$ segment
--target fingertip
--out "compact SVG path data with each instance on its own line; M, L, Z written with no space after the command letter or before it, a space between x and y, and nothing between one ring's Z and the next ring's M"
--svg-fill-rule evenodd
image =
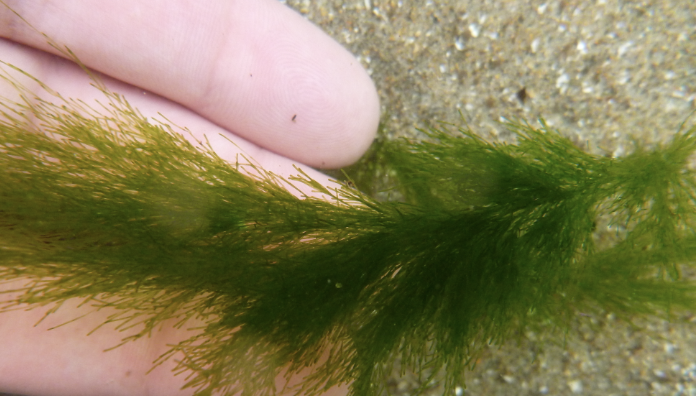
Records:
M215 104L226 116L232 130L259 145L308 165L323 168L336 168L352 164L365 152L374 139L379 121L380 105L375 85L358 60L348 51L320 29L292 10L275 1L242 2L235 14L245 17L239 19L231 40L227 42L226 56L220 65L224 70L215 74L219 81L228 80L221 87L226 86L242 94L238 96L223 92L207 97L219 101Z
M336 103L334 109L321 114L329 124L326 128L320 123L310 126L310 133L314 131L326 134L319 141L324 141L325 147L321 150L307 150L313 156L311 165L323 168L337 168L350 165L358 160L373 142L378 128L380 112L380 105L378 96L373 82L357 60L353 58L350 70L334 69L333 75L328 77L343 85L343 90L339 87L335 87L336 97ZM314 100L321 101L322 97L318 97Z
M276 142L294 150L294 159L305 164L322 168L337 168L350 165L359 159L372 143L378 129L380 106L376 90L372 81L356 59L345 60L345 67L318 67L314 73L307 73L307 79L316 79L316 81L304 81L304 86L316 85L317 89L298 89L299 93L296 98L298 102L286 128L278 128L281 134L285 133L286 142L280 141Z

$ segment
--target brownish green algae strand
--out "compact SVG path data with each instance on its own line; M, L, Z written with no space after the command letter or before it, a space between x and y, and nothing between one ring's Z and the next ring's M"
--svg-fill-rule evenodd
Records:
M694 263L695 177L690 165L696 145L696 127L676 134L671 142L650 150L638 147L628 156L614 159L587 154L542 122L538 129L522 121L507 124L518 140L515 145L485 143L469 130L431 129L426 142L389 142L383 152L390 172L396 175L403 202L379 202L347 186L332 191L307 178L297 179L324 193L323 197L299 196L285 188L277 176L247 164L230 164L205 147L196 147L166 126L151 124L117 95L105 91L110 103L101 113L57 96L58 105L33 100L18 104L4 103L0 126L0 279L30 278L36 281L13 303L54 304L75 297L120 310L112 320L125 326L142 321L144 329L129 339L141 337L169 318L199 318L206 323L202 333L171 348L186 355L179 368L195 372L189 383L201 395L243 391L245 396L275 394L274 378L288 368L290 373L314 366L317 370L297 388L313 396L332 384L351 383L352 395L380 395L382 379L396 357L412 367L446 371L446 392L463 383L463 374L484 345L504 342L524 330L552 322L563 329L577 312L612 311L627 318L695 308L693 282L680 278L680 268ZM593 237L598 218L606 218L623 230L614 243L600 246ZM239 170L251 168L257 176Z

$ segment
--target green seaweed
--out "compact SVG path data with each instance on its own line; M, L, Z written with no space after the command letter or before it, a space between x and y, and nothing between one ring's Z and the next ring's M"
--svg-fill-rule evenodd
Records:
M348 184L332 190L305 176L294 178L324 195L316 198L288 190L282 179L242 158L235 164L227 163L204 144L195 147L174 128L150 123L121 97L102 88L109 104L97 110L54 93L57 104L40 100L5 76L23 95L24 103L1 103L0 132L0 280L34 279L7 308L20 304L57 304L74 297L98 307L115 307L119 312L108 319L122 330L143 326L123 342L145 336L165 320L176 318L181 326L194 317L204 322L201 333L172 347L156 364L180 351L185 356L176 370L194 372L187 384L201 394L274 395L276 376L314 369L293 391L314 395L335 384L350 383L352 395L379 395L395 358L419 371L445 372L445 393L464 383L464 374L486 345L503 343L523 331L550 323L563 330L578 313L610 311L630 319L696 307L694 283L679 274L696 259L696 179L691 164L696 146L696 126L674 134L672 141L649 150L639 146L624 158L607 158L586 153L542 121L539 128L520 120L505 125L517 138L517 144L487 143L466 127L453 132L448 124L426 131L427 140L385 142L379 154L385 161L379 170L393 176L402 202L376 200ZM595 223L602 217L621 230L611 245L594 242Z

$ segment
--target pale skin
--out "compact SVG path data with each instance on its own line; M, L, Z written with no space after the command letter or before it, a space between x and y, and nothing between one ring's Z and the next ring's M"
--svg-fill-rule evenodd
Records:
M127 0L116 2L84 0L4 1L7 5L56 42L69 47L85 65L102 73L108 88L119 93L149 118L161 113L175 124L189 128L199 139L206 136L218 154L233 162L239 153L251 157L266 169L284 176L296 173L292 165L298 165L315 179L329 184L328 178L302 164L319 167L341 167L356 161L374 139L379 116L379 101L372 81L352 55L299 15L274 0L143 1ZM152 362L172 344L192 334L186 330L165 326L153 335L104 353L104 349L117 345L124 335L107 326L87 336L110 312L101 311L54 330L47 330L92 308L77 306L78 301L72 301L36 326L46 308L0 313L0 392L45 396L146 395L191 395L192 389L180 390L185 376L172 376L173 361L165 364L146 375ZM56 56L44 37L29 27L4 6L0 5L0 60L20 67L65 96L90 101L103 96L89 84L89 78L73 63ZM14 88L0 82L0 97L17 97ZM327 395L344 395L346 387L332 389ZM22 80L40 96L47 96L28 80ZM22 279L4 288L22 285ZM236 142L232 146L220 133ZM12 298L3 294L0 301Z

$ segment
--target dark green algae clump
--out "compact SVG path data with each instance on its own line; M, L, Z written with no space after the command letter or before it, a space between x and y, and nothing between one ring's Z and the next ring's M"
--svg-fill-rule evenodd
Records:
M178 370L193 372L188 385L202 394L276 395L275 376L315 368L293 391L315 395L338 383L350 383L353 396L379 395L395 358L417 370L445 371L446 393L464 383L464 374L485 345L504 342L526 329L565 328L576 314L609 311L628 319L696 307L694 282L682 278L679 271L696 259L695 215L696 181L691 163L696 144L696 127L675 134L671 142L650 150L638 146L630 156L614 159L587 154L541 122L539 129L520 121L506 125L517 137L516 145L486 143L468 130L431 129L426 142L390 142L382 151L404 202L380 202L347 185L333 191L303 176L296 179L325 194L323 198L298 196L282 187L278 177L248 164L229 164L207 148L195 147L169 128L151 124L116 94L104 91L111 103L99 112L56 95L57 105L32 98L21 104L3 103L0 125L0 279L30 278L35 280L12 304L48 304L78 297L97 307L110 306L120 311L110 319L125 329L144 323L144 329L125 340L145 336L164 320L197 318L206 323L200 334L175 346L161 360L180 350L185 354ZM619 229L612 244L598 245L593 235L600 217ZM239 168L253 169L253 177Z

